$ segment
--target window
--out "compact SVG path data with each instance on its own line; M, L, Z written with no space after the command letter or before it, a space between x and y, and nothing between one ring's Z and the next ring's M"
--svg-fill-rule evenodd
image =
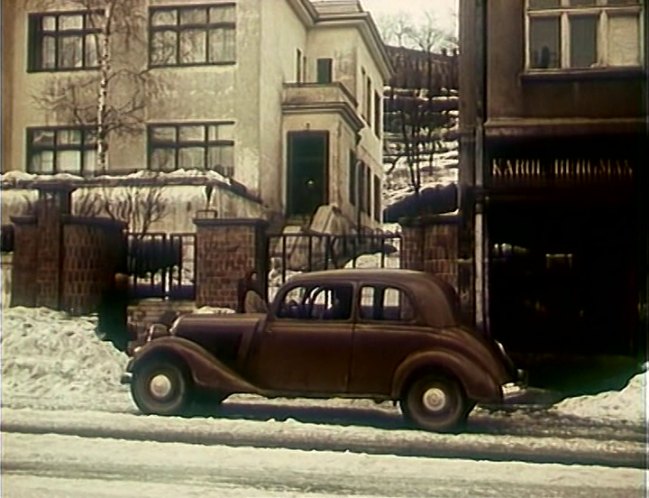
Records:
M226 63L234 63L236 58L235 21L236 13L234 4L217 4L205 6L150 8L149 60L151 66L186 65L200 65Z
M413 321L415 317L414 310L410 300L405 292L399 289L393 287L373 286L366 286L361 289L359 315L361 319L366 320L391 321L401 321L408 322Z
M332 83L332 59L328 58L321 58L317 60L317 83Z
M356 155L354 151L350 151L349 154L349 200L352 205L356 205L358 192L357 191L357 185L358 171Z
M296 82L300 84L303 80L303 76L302 78L303 72L302 65L303 57L301 49L297 49L296 54Z
M360 107L361 115L364 120L368 119L367 118L367 100L365 95L366 89L366 73L364 68L361 68L360 91L360 97L358 100Z
M374 176L374 217L376 221L381 222L381 184L379 176Z
M211 123L157 124L148 126L149 148L149 170L166 172L184 169L214 170L229 178L234 175L234 124L230 122L215 122Z
M381 107L382 101L381 95L377 92L375 92L374 99L374 131L377 137L381 138L382 130L382 111Z
M49 71L79 69L98 68L97 37L100 31L97 17L98 13L81 12L35 14L29 15L29 61L28 66L30 71Z
M528 0L527 9L527 34L528 38L527 67L532 70L577 69L634 66L641 66L643 57L641 40L643 35L641 0Z
M278 317L283 318L318 320L349 320L352 314L353 288L350 284L337 284L308 287L302 286L291 289L282 297L278 312Z
M364 193L365 197L364 202L364 210L367 214L371 216L372 208L371 199L372 193L371 189L372 189L371 177L372 177L369 166L365 166L365 170Z
M95 173L96 159L96 135L94 129L78 127L49 127L47 128L27 128L28 159L27 172L34 174L49 174L66 173L85 176Z
M371 80L368 75L366 82L366 92L365 96L366 100L366 111L365 120L370 127L372 123L372 103L373 93Z

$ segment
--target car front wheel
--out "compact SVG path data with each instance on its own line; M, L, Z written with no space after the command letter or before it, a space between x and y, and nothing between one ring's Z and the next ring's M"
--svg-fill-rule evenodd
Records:
M145 414L168 415L175 415L183 413L187 407L189 396L188 378L183 368L170 360L152 360L135 371L131 385L131 394L140 411Z
M426 375L414 381L404 393L400 401L401 408L405 418L416 425L425 429L438 432L444 432L456 430L462 427L466 421L470 405L467 402L463 389L456 380L448 377L433 375Z

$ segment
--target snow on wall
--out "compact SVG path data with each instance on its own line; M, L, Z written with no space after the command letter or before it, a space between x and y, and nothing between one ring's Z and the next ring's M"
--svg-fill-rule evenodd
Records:
M146 189L144 185L133 187L125 186L140 182L153 182L154 188L160 188L162 201L167 205L165 216L151 226L149 231L172 232L193 232L195 228L193 222L197 215L197 211L208 208L217 210L219 217L263 218L267 217L264 207L258 202L234 192L229 188L230 180L213 171L182 171L154 174L144 171L122 176L101 176L89 179L67 174L47 175L34 175L22 172L13 171L0 175L0 183L3 189L1 201L2 224L9 224L11 216L26 214L30 205L37 201L38 193L32 185L35 182L67 182L78 187L72 194L73 213L84 215L75 211L75 206L79 206L84 198L93 197L116 200L122 198L129 188ZM209 182L213 187L210 202L208 206L205 186ZM108 216L103 211L99 216Z

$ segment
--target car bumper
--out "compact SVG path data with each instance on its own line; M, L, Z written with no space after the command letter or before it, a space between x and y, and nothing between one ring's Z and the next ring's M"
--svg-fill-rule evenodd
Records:
M123 384L130 384L132 381L132 373L128 372L124 372L126 373L123 373L120 379L120 383Z

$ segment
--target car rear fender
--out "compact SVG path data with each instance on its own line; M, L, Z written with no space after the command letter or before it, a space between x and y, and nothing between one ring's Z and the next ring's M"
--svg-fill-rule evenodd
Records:
M244 379L236 372L224 364L199 345L183 338L171 336L158 338L148 343L138 350L127 366L127 372L133 373L141 365L154 358L162 357L171 357L183 362L191 374L194 384L199 387L220 392L224 394L243 393L258 393L259 389Z
M478 402L499 402L502 398L502 392L493 375L480 366L473 363L468 362L459 355L450 351L438 350L416 353L406 358L397 369L394 376L391 395L393 399L399 399L404 388L408 386L410 382L421 375L432 373L438 373L451 376L457 379L463 387L468 399Z

